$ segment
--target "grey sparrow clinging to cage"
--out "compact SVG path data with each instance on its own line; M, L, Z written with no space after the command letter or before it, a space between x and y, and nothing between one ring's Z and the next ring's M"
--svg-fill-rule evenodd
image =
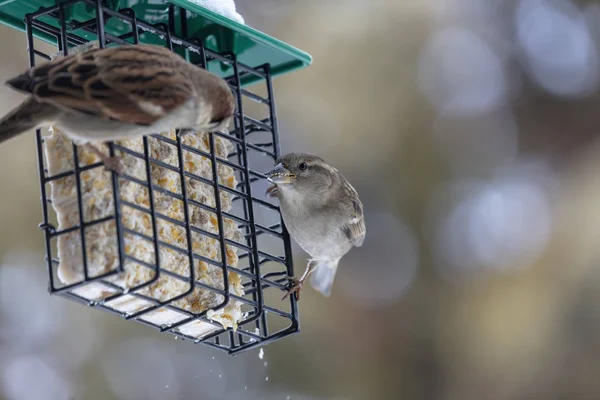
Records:
M52 124L77 144L83 144L100 157L107 168L120 172L121 165L118 159L104 155L99 149L89 142L119 140L178 129L191 129L201 131L221 131L227 129L235 108L234 97L226 82L216 75L187 62L177 54L164 47L152 45L134 45L91 50L58 58L30 69L6 82L13 89L30 95L24 102L0 120L0 143L26 131Z
M311 286L326 296L330 296L339 260L354 247L362 246L366 232L362 204L356 191L339 171L317 156L305 153L290 153L278 159L275 168L266 174L269 181L275 184L267 190L268 195L279 198L281 212L285 225L291 236L311 257L304 273L299 279L289 276L290 286L284 298L295 292L298 300L304 281L310 276Z

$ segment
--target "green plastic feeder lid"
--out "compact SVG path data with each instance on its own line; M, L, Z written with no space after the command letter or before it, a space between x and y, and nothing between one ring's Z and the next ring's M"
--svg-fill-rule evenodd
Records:
M272 75L280 75L310 65L313 59L309 54L259 31L213 12L187 0L107 0L104 4L114 11L124 8L130 8L134 10L137 18L151 24L168 23L168 11L171 4L180 7L175 7L175 28L176 36L180 35L181 8L187 9L187 37L203 39L206 48L219 53L232 51L240 62L252 68L269 63ZM60 0L0 0L0 23L25 32L25 15L60 3ZM82 22L94 19L96 15L95 6L84 2L80 2L65 8L67 27L73 22ZM105 16L105 33L118 36L131 32L131 25L116 18ZM218 61L211 61L207 67L211 71L223 77L229 76L233 73L232 68ZM142 43L166 45L164 39L152 33L140 31L139 38ZM90 41L98 39L94 33L81 29L69 30L70 33ZM57 44L56 37L33 28L34 36L52 44ZM37 19L58 28L60 22L53 16L43 16ZM252 74L241 76L241 84L248 85L260 79ZM198 55L181 48L178 52L193 62L198 61Z

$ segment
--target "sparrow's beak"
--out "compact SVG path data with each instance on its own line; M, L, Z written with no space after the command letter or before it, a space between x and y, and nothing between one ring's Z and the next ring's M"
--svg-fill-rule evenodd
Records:
M212 124L209 128L211 132L217 132L223 134L228 134L229 132L229 126L232 118L227 118L223 120Z
M269 181L275 184L284 184L291 183L292 179L296 178L296 175L292 173L288 170L281 164L276 165L274 169L265 174Z

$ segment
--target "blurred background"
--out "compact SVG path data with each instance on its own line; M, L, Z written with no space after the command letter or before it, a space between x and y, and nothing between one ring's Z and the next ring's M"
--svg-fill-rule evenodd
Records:
M47 294L44 260L34 135L25 135L0 147L0 222L0 398L8 400L347 399L600 399L600 89L600 4L582 0L236 0L247 24L313 54L313 66L274 80L283 151L315 151L343 172L358 190L365 206L368 235L364 246L349 253L342 261L330 299L306 288L299 306L303 332L267 346L262 359L255 350L233 358L211 349L179 341L145 327ZM25 35L0 25L0 80L4 81L28 66ZM23 97L5 88L0 103L2 115ZM303 271L306 256L296 247L296 271Z

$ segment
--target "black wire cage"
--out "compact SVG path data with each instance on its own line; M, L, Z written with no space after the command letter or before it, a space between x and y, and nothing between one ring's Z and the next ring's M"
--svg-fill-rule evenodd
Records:
M136 44L150 37L180 54L187 53L190 61L205 68L208 62L216 62L231 72L225 77L237 100L235 123L228 133L204 133L205 149L188 144L180 131L172 136L158 134L140 139L141 147L136 150L121 143L107 143L110 154L126 156L136 160L145 174L145 180L126 171L122 176L104 171L101 162L83 163L81 149L69 142L72 158L71 168L57 172L50 169L47 150L48 136L38 129L37 137L43 220L40 226L44 231L50 292L155 328L180 338L207 345L235 354L279 339L299 331L298 311L295 297L281 301L282 291L287 285L286 276L293 276L290 238L282 222L278 207L264 196L264 175L253 167L261 160L270 160L270 166L279 155L277 122L270 64L251 66L238 62L233 51L219 53L208 49L201 38L188 38L186 24L191 12L172 4L168 6L168 23L151 24L137 17L133 9L112 9L104 2L93 0L71 0L27 14L24 20L31 66L49 59L51 54L40 49L48 46L34 38L34 30L56 37L59 51L65 54L74 46L86 45L92 33L99 47ZM84 177L93 170L108 174L111 190L112 212L99 218L86 218L87 197ZM117 249L112 268L95 274L90 265L97 249L88 233L102 224L113 224L115 236L109 238ZM61 228L53 197L54 185L69 179L73 184L73 196L77 217L72 225ZM77 279L66 282L59 280L61 261L59 257L61 237L67 238L64 243L81 247L80 272ZM116 283L115 278L126 273L129 263L151 271L146 280L127 286ZM177 176L181 185L179 191L163 187L150 177L155 168ZM165 222L177 227L185 239L185 246L176 246L160 235L159 228ZM125 223L124 218L132 209L150 223L151 234L143 234ZM165 251L184 257L190 268L175 272L161 263ZM183 207L182 219L163 214L157 205L158 198L179 202ZM149 196L147 205L140 205L122 195L125 186L133 184ZM166 278L185 288L171 296L155 296L157 285ZM151 261L145 260L127 249L133 237L151 247ZM209 185L214 194L212 201L190 196L189 185ZM238 315L229 325L215 320L214 315L233 303ZM83 5L94 12L95 17L88 20L67 19L71 9ZM209 167L208 174L194 173L185 166L190 157L201 158ZM216 244L218 251L212 255L196 251L194 237ZM152 151L155 146L168 147L176 160L173 164L160 159ZM213 230L194 225L191 214L201 212L215 225ZM105 32L107 20L129 28L126 32L118 36ZM199 263L217 272L208 283L193 266ZM138 301L142 306L126 311L116 306L124 297ZM181 301L199 294L205 301L201 307L184 307ZM166 324L147 316L166 311L178 316ZM98 299L82 295L82 288L102 287ZM202 325L202 335L191 335L183 328L195 323ZM226 168L235 178L235 184L223 182L218 173ZM250 79L262 88L254 92L243 87L243 79ZM239 234L234 238L226 236L224 225L233 225ZM246 108L257 110L258 117L244 112ZM231 290L233 279L242 291ZM228 151L219 153L224 142L228 143ZM226 210L223 202L231 205Z

